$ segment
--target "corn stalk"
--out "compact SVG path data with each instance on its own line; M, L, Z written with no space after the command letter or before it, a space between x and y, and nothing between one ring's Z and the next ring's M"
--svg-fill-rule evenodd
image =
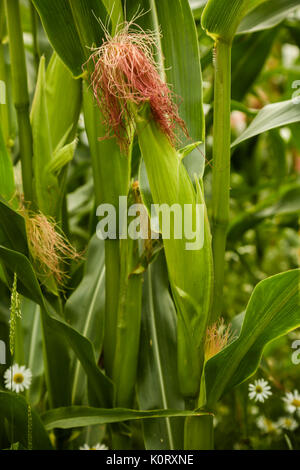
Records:
M33 202L32 179L32 162L33 150L32 135L29 114L29 100L27 74L24 47L19 2L18 0L6 0L6 13L9 38L11 61L11 67L13 91L14 102L17 113L19 131L20 151L22 167L22 177L25 201L29 203Z

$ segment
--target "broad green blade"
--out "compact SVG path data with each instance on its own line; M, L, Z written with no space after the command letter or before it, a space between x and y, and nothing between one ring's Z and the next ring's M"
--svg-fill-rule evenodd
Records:
M55 387L60 388L60 393L55 395L56 401L62 400L65 395L68 395L71 389L67 371L65 370L67 365L66 360L60 348L60 343L64 344L65 348L70 347L79 359L86 372L92 390L95 402L97 401L97 406L104 406L108 407L112 405L113 392L113 388L112 384L109 380L100 370L97 364L93 347L90 341L65 322L57 318L50 312L44 298L32 267L29 261L25 256L0 246L0 258L7 271L12 276L15 271L18 279L18 286L21 293L41 306L43 328L45 332L45 337L49 336L50 340L48 355L47 360L51 359L52 370L49 366L48 373L51 373L51 379L48 383L48 388ZM60 378L64 376L64 383Z
M258 114L247 129L233 142L232 147L234 147L244 141L258 135L270 130L288 125L300 121L300 104L299 99L291 100L271 104L264 107Z
M21 323L23 331L25 364L32 372L32 382L30 387L26 394L28 400L34 407L39 403L42 396L44 381L43 345L42 341L42 329L40 307L35 303L23 297L22 302L22 319Z
M232 100L242 101L245 95L252 87L259 75L270 53L273 43L278 31L275 29L260 32L244 37L236 37L232 50Z
M50 430L56 428L67 429L80 427L84 427L92 425L98 425L123 422L134 420L174 417L199 416L206 415L209 413L198 411L166 410L141 411L117 408L111 409L104 409L84 407L75 406L51 410L43 414L42 417L43 423L47 430Z
M115 32L119 24L121 24L124 20L124 14L123 9L122 0L102 0L102 1L104 5L105 6L110 18L112 30L112 35Z
M81 44L79 35L77 30L75 24L70 5L68 0L51 0L51 3L47 0L32 0L41 18L45 30L53 48L58 54L62 60L70 69L74 76L80 76L82 73L82 66L86 60L86 52Z
M3 37L4 38L6 31L5 17L4 10L4 0L0 0L0 40L2 41Z
M143 277L142 272L135 271L140 262L139 241L130 239L120 240L120 287L116 328L116 342L113 366L112 378L115 385L115 406L130 408L134 405L139 353L142 299L142 285Z
M26 231L24 218L10 207L6 202L0 200L0 243L5 246L9 248L19 252L27 256L28 254L28 248Z
M142 325L138 385L138 403L143 410L164 409L184 409L184 401L180 394L178 385L176 347L177 349L176 322L176 310L169 289L169 282L164 257L161 253L157 260L149 266L145 276L143 298ZM145 445L146 449L171 450L183 448L183 424L182 420L166 418L162 419L148 420L143 423Z
M47 75L45 69L45 58L41 57L38 80L31 114L31 119L33 138L34 159L33 159L35 191L37 197L38 207L45 215L60 219L61 206L65 189L65 183L60 176L61 172L73 158L76 145L76 140L65 145L75 134L81 105L81 81L74 80L70 73L58 57L54 54L47 70ZM62 107L61 113L56 112Z
M300 326L300 313L299 292L300 270L296 269L269 278L259 283L254 290L247 308L241 332L238 338L222 351L207 362L205 372L208 408L214 407L216 403L224 394L243 382L253 375L257 369L265 346L272 341L284 335Z
M204 7L208 2L208 0L189 0L190 5L193 12L198 10L199 9ZM247 6L249 11L255 8L262 3L267 1L269 0L249 0Z
M161 40L161 47L163 59L163 66L165 70L166 81L177 96L180 115L186 124L189 135L189 138L182 141L182 146L186 145L193 142L203 142L205 137L205 123L203 107L203 95L202 76L197 32L194 19L189 5L188 0L157 0L153 2L154 15L155 13L154 4L156 8L158 26L160 26L162 35ZM185 158L184 163L193 181L195 173L201 178L203 175L205 167L204 145L197 148Z
M31 123L33 139L33 161L35 193L39 209L46 215L53 215L55 210L51 196L49 193L49 183L48 174L46 170L47 165L51 162L53 148L52 147L46 97L46 81L45 58L42 56L40 63L39 71L35 94L31 112ZM52 178L52 192L57 190L55 178Z
M215 40L220 40L231 43L233 39L239 24L243 17L249 9L249 4L248 0L230 0L230 2L227 0L209 0L202 14L202 26L206 33Z
M6 419L13 428L14 442L20 442L26 450L28 447L28 405L23 396L12 393L0 391L0 415L2 424ZM31 409L32 421L32 436L29 437L29 442L32 437L32 450L51 450L52 448L48 434L43 425L37 413L34 409Z
M112 204L118 213L120 196L127 196L129 188L131 166L129 159L120 150L115 139L106 139L98 140L105 136L107 132L103 124L103 117L94 100L92 94L88 88L87 84L84 84L83 97L83 105L85 124L90 148L93 171L95 196L96 206L103 204ZM106 240L105 244L106 258L106 331L104 341L105 367L107 372L111 377L113 366L114 354L116 342L116 318L118 306L120 287L120 249L118 240Z
M106 9L101 0L69 0L69 3L77 29L85 55L89 56L90 52L89 48L93 46L96 47L101 45L104 32L99 21L109 30L110 28L110 21Z
M85 337L91 341L94 347L96 357L100 357L103 342L104 330L105 300L105 258L104 241L99 240L95 235L90 243L86 259L84 275L82 281L67 301L65 307L65 317L67 322ZM83 370L78 359L75 363L72 391L72 403L80 403L85 391L86 384Z
M71 73L61 60L57 54L53 53L46 72L46 97L52 147L56 151L59 144L64 145L74 140L77 130L77 125L82 103L82 84L80 79L77 80L73 78Z
M0 197L4 199L8 202L11 201L15 194L16 189L15 187L13 167L12 161L10 156L7 151L3 137L1 126L0 127Z
M280 23L290 15L295 9L299 8L299 0L267 0L260 5L245 16L242 20L238 28L237 33L242 34L252 32L259 31L272 28Z

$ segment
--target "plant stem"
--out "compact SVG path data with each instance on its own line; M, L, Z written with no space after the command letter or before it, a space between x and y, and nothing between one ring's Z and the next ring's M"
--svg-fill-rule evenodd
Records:
M230 119L231 103L231 43L226 43L219 40L216 44L215 85L214 110L214 131L213 166L213 181L212 185L213 199L212 207L213 227L213 244L214 266L214 297L211 321L214 322L221 315L223 306L223 292L226 242L229 217L230 187L230 161L231 155L230 151L231 133Z
M3 136L5 143L6 147L8 147L8 142L10 135L10 128L9 109L8 96L7 83L8 83L6 71L6 67L4 53L4 45L0 40L0 80L4 82L5 86L6 94L5 99L6 103L0 105L0 119Z
M25 202L32 202L33 198L32 185L32 159L33 153L32 134L29 115L29 99L26 64L23 37L20 14L19 0L6 0L6 12L9 40L11 63L12 81L14 102L17 113L19 131L20 151L22 167L22 173Z
M106 298L105 305L106 315L105 319L106 323L104 341L105 367L109 376L112 377L113 366L116 342L116 328L119 300L120 278L120 253L119 240L105 240L105 255L106 277Z
M202 415L204 416L190 417L186 418L185 424L184 443L184 450L214 450L213 424L213 416L209 415Z
M34 57L36 69L37 73L38 72L40 59L40 54L38 36L38 18L37 13L33 4L31 0L30 3L31 21L32 27L33 43Z

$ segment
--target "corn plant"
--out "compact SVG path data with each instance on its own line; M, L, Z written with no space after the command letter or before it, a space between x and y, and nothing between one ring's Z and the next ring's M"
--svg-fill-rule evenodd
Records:
M249 380L257 373L269 379L273 371L262 354L300 327L299 274L297 259L297 214L300 209L300 193L298 169L300 105L297 94L276 103L271 82L265 91L260 83L271 79L265 62L282 47L285 33L291 36L296 51L299 47L299 22L293 20L299 2L274 0L130 0L0 0L0 84L5 83L5 103L0 103L0 340L5 346L3 359L0 355L0 448L25 449L204 450L220 448L220 436L213 431L223 403L236 396L231 413L239 406ZM280 257L280 246L292 247L282 266L269 266L270 255L264 233L272 222L281 240L272 256ZM263 379L250 385L249 397L266 399L271 395L269 383ZM300 402L297 390L284 399L299 414ZM296 438L285 437L289 448L300 444ZM250 262L244 245L255 247ZM244 129L235 128L237 116ZM165 210L170 215L165 225Z

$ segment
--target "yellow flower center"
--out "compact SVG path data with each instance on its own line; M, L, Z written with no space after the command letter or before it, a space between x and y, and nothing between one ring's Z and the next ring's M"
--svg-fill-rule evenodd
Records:
M276 429L273 424L271 420L269 420L266 418L265 417L265 422L266 428L268 433L271 433L276 432Z
M262 393L263 391L262 387L259 385L257 385L255 390L256 390L257 393Z
M300 408L300 399L295 399L292 401L292 405L296 407L296 408Z
M23 374L19 373L17 373L13 376L13 380L16 384L20 384L23 383L24 379L24 378Z

